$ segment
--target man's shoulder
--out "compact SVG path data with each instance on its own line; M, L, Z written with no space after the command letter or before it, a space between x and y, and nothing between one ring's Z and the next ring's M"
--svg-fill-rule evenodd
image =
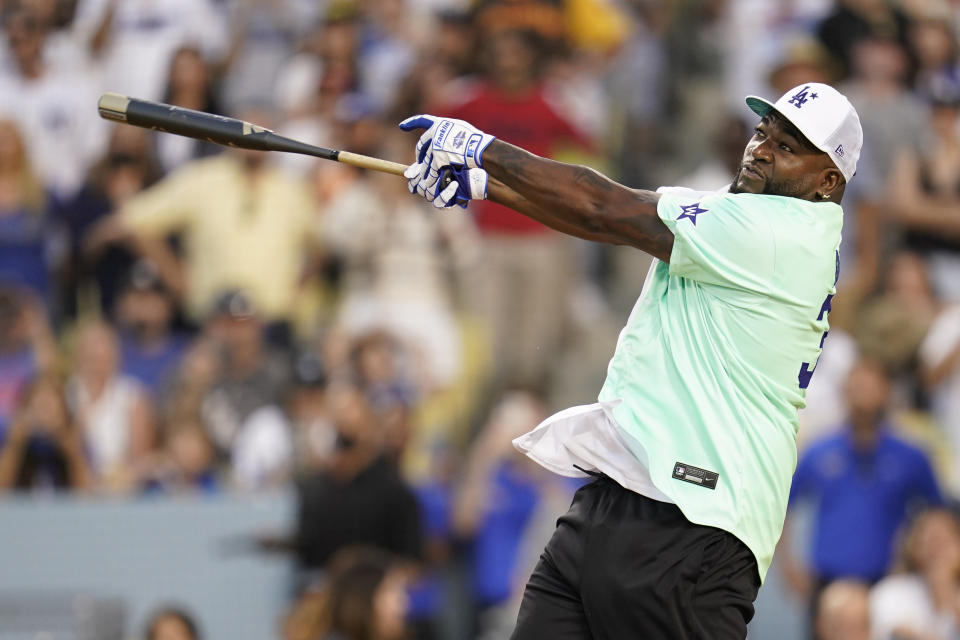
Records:
M776 211L787 203L780 202L781 198L773 199L769 196L746 194L732 194L725 190L702 191L679 187L661 187L656 191L660 195L658 213L663 219L680 221L688 219L694 224L688 231L696 230L701 234L708 232L698 222L709 219L709 233L720 231L726 233L740 244L754 245L759 242L772 244L774 227L782 216Z
M924 449L903 436L888 428L884 431L883 442L886 449L890 452L903 458L918 463L925 463L929 459L928 455Z
M381 456L368 470L366 483L369 488L376 488L375 494L379 500L395 508L402 510L409 508L417 504L417 498L415 492L405 480L394 463Z
M711 195L720 195L728 193L728 186L721 187L715 190L699 190L681 186L671 186L665 185L657 188L656 193L662 194L667 194L684 197L696 198L700 198Z
M817 460L826 456L832 456L840 454L845 454L849 449L849 439L845 426L834 433L822 436L811 443L802 454L802 458L809 460Z
M369 482L383 486L386 489L397 492L406 492L410 491L402 477L396 464L382 454L378 456L362 474L365 478Z
M829 211L839 213L839 206L833 203L820 203L793 197L769 194L714 192L709 197L720 202L725 202L733 206L748 209L762 209L767 212L800 212L804 214L825 214Z
M298 494L303 498L315 498L319 495L326 493L329 488L333 485L332 479L328 471L318 469L296 477L294 480L294 486Z
M182 181L188 181L207 186L208 181L212 179L242 179L241 162L229 153L220 153L213 155L193 159L175 168L163 178L167 179L175 177Z
M466 118L479 108L486 106L494 97L492 89L486 82L469 77L453 81L443 103L438 110L440 115L457 118Z
M843 222L843 211L836 203L813 202L797 198L765 194L717 194L703 199L703 207L711 207L718 211L767 228L776 245L779 258L789 262L800 256L807 256L811 251L827 260L833 266L834 251L840 242Z
M727 185L714 190L698 190L680 186L661 186L655 191L660 195L679 200L700 201L708 201L717 207L739 210L746 212L761 211L765 214L788 213L801 213L805 215L813 214L819 217L824 214L834 213L843 214L839 210L839 206L833 203L818 203L797 198L768 194L731 193Z

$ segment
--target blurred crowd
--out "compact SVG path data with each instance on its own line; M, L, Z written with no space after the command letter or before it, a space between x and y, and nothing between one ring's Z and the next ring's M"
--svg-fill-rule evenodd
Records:
M0 490L30 496L62 491L143 497L296 488L299 504L295 531L258 540L262 550L294 554L302 571L280 634L290 640L378 640L506 637L529 566L577 486L523 461L509 443L554 409L593 400L625 314L641 289L649 259L638 252L574 241L487 201L439 212L406 193L404 180L305 157L242 151L99 120L96 99L107 90L244 119L310 143L411 163L414 138L394 125L415 112L455 116L539 154L594 166L630 186L717 189L730 182L753 124L743 95L776 96L807 80L837 84L858 108L866 139L857 175L846 192L840 278L828 338L801 415L800 458L791 501L812 511L812 531L798 542L789 523L778 561L795 592L809 604L812 637L930 640L960 637L960 531L952 504L960 492L960 2L953 0L201 0L0 0ZM170 610L150 627L149 638L197 638L197 625L185 612Z

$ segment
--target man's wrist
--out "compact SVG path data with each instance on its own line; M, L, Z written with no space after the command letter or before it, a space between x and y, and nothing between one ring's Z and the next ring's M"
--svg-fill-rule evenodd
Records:
M483 165L482 168L488 172L492 177L502 178L502 173L514 173L522 171L522 167L512 156L514 152L527 153L522 150L494 137L482 150L480 159Z
M483 168L483 152L497 139L491 135L478 131L472 134L467 142L467 147L464 154L466 164L468 168Z

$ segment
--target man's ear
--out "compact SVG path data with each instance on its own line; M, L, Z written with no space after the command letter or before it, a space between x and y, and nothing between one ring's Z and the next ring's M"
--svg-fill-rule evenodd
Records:
M845 180L842 173L837 168L829 168L822 171L820 182L818 186L818 193L826 197L822 199L832 199L838 202L845 185Z

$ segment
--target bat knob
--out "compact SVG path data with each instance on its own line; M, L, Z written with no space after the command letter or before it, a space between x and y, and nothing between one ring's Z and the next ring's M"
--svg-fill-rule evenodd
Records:
M441 170L440 177L439 176L440 189L441 193L450 183L454 181L454 175L452 170L448 167Z

